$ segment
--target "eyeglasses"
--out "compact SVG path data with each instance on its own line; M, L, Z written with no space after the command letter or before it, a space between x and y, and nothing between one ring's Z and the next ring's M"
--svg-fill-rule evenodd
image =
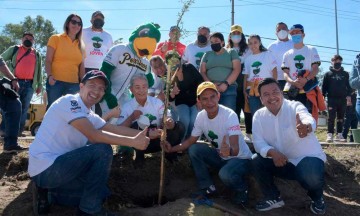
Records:
M78 26L82 26L82 22L81 21L79 22L75 20L70 20L70 22L72 25L76 25L77 23Z

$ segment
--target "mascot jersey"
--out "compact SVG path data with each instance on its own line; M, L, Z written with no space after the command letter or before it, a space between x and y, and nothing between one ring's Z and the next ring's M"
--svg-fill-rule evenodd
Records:
M121 44L112 47L107 54L104 60L107 64L115 67L111 74L110 78L111 82L111 92L117 99L119 104L123 104L129 100L129 94L128 89L131 77L137 73L143 73L147 74L150 73L150 66L149 61L145 58L140 58L135 55L129 45L129 44L125 45ZM107 109L103 101L101 106L103 113Z
M105 100L101 103L102 115L118 105L122 105L130 99L128 89L131 78L137 73L144 73L148 79L149 89L154 83L154 79L150 69L149 61L145 58L154 54L157 42L159 42L161 36L158 25L151 23L147 23L136 28L132 33L129 39L129 43L125 45L123 44L113 46L107 54L100 70L104 72L110 81L110 85L103 98Z

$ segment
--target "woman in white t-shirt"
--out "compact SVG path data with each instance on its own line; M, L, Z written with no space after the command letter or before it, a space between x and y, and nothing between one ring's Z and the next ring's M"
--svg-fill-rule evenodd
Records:
M262 106L259 93L257 87L259 82L264 79L271 77L277 80L277 65L275 57L262 45L261 39L259 35L250 35L248 40L248 44L252 53L252 54L247 57L245 61L244 78L244 86L243 90L245 99L249 104L252 115Z

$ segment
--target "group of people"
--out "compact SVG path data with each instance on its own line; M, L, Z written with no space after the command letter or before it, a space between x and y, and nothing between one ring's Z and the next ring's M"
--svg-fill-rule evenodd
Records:
M165 149L168 161L176 161L177 152L188 151L198 184L200 195L211 196L217 192L209 172L209 167L219 170L219 176L223 183L235 192L233 202L244 206L248 200L248 185L245 176L249 174L254 176L265 198L256 204L256 210L265 211L283 206L284 202L273 180L273 176L296 180L306 189L311 200L310 209L314 214L325 214L325 205L323 196L325 155L314 133L317 126L317 113L325 109L323 96L318 86L316 76L319 70L320 58L315 48L304 44L304 26L297 24L288 29L286 24L281 22L276 25L277 41L264 48L260 35L250 35L247 42L240 24L231 26L226 45L224 34L217 32L211 33L209 27L199 26L196 41L186 46L180 42L180 29L176 25L170 28L169 39L161 43L159 26L152 23L141 24L132 32L128 43L114 45L110 34L103 29L105 18L103 12L97 11L91 15L91 27L83 29L82 18L75 14L69 15L64 24L64 33L51 36L48 43L45 62L48 108L40 128L29 150L29 173L32 180L36 199L35 214L41 214L49 212L50 202L77 207L77 215L111 215L101 206L110 193L106 185L109 176L113 153L110 145L127 146L136 150L135 164L140 167L144 162L144 154ZM17 144L17 137L24 126L23 120L33 92L40 93L42 86L41 58L32 46L35 40L33 33L24 33L22 45L9 48L2 56L5 61L12 60L10 69L0 60L0 70L8 78L13 89L20 94L10 98L0 93L0 102L5 130L4 151L8 153L21 151L27 149ZM341 133L344 111L343 98L348 106L356 104L350 97L355 95L351 88L360 89L360 76L359 55L350 76L341 68L342 56L334 56L330 70L325 76L322 90L328 101L329 118L328 131L332 138L334 131L334 120L337 114L337 138ZM239 122L241 109L245 116L246 134L242 135ZM166 85L170 85L169 104L165 104ZM256 153L251 152L246 141L253 141ZM163 142L159 141L163 130L167 130L167 139ZM201 138L206 139L210 145L196 143ZM354 113L349 113L347 123L354 125L351 119ZM167 71L171 71L170 83L166 82ZM340 82L345 91L337 91ZM360 102L356 108L360 113ZM112 117L117 119L110 123Z

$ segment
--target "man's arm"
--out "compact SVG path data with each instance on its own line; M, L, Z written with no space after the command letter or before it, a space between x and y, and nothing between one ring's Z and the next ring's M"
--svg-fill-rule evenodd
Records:
M0 58L0 73L1 71L4 75L6 77L12 81L12 88L17 91L19 90L19 85L15 76L11 73L9 69L1 57Z
M190 136L190 137L183 142L175 146L172 146L168 143L166 143L164 147L165 147L165 151L169 153L173 152L177 152L184 151L187 149L198 140L199 137Z
M74 120L70 123L73 127L79 131L85 136L87 137L90 142L94 144L99 143L104 143L114 145L121 145L126 146L133 147L137 149L144 150L146 149L149 143L149 139L150 138L146 137L147 128L139 133L134 137L125 136L127 135L134 136L135 134L134 130L127 128L122 128L116 129L109 124L106 124L102 129L104 130L99 130L95 128L87 118L82 118ZM120 132L117 134L107 131L108 130L115 132ZM118 135L123 133L124 135Z

